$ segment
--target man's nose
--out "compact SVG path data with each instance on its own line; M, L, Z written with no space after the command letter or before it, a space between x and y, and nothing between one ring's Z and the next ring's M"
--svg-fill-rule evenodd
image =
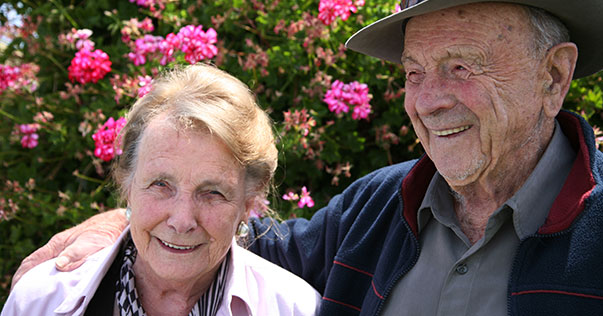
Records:
M450 79L444 78L436 74L431 74L426 76L423 82L422 82L416 102L416 111L421 116L425 116L437 114L440 111L452 108L456 103L456 99L453 93L452 83Z
M177 198L173 206L172 210L169 211L169 216L167 220L167 224L170 228L174 229L176 233L183 234L191 231L198 227L198 212L200 212L199 207L191 197L183 197Z

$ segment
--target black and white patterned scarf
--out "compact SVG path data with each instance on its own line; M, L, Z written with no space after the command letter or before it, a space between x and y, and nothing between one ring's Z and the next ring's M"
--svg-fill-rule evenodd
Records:
M147 316L143 308L140 303L135 285L135 278L133 270L133 265L136 259L137 251L130 236L128 236L124 249L124 257L120 272L120 278L117 283L117 289L116 296L121 316ZM188 316L215 316L217 312L223 297L229 263L230 250L219 268L217 276L207 291L203 294L190 312Z

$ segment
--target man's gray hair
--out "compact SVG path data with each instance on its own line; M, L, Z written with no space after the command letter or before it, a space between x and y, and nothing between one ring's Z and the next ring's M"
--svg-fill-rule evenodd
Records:
M534 33L533 54L535 58L541 58L549 48L560 43L570 41L569 32L567 28L559 19L542 9L528 6L527 9L527 13L529 17L529 21Z

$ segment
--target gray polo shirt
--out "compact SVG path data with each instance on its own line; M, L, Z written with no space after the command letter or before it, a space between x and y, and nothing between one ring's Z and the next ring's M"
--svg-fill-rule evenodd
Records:
M568 140L557 122L553 138L539 162L522 187L501 207L492 214L488 220L484 236L473 245L461 230L454 211L454 202L448 185L440 174L436 173L432 179L418 213L419 241L421 245L421 251L417 264L394 287L385 304L382 315L430 315L446 316L453 315L477 315L500 316L507 315L507 287L512 263L519 241L535 233L543 223L570 170L576 155Z

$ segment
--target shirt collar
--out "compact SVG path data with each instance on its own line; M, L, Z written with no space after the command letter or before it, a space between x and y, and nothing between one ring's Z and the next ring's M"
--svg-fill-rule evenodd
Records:
M576 154L567 138L562 131L559 123L555 119L555 127L553 136L543 155L526 181L522 186L501 208L507 206L512 210L514 227L518 238L523 239L532 234L544 223L549 211L561 189L571 169ZM432 178L417 214L419 232L423 229L432 216L442 224L452 228L458 224L454 212L445 212L444 210L453 210L454 203L449 186L437 171ZM500 209L493 214L500 214Z
M540 226L544 224L549 211L562 188L575 160L576 154L568 139L562 131L559 124L555 119L555 128L553 136L546 150L536 166L526 181L522 186L506 203L513 211L513 221L514 227L519 238L523 239L536 232Z
M250 316L259 316L253 314L253 309L249 306L257 306L259 301L258 293L257 289L253 290L249 290L247 282L240 282L242 280L249 280L245 269L245 265L240 263L245 259L241 258L241 252L244 251L236 242L234 237L231 246L231 254L229 258L230 262L227 277L227 282L224 291L224 296L222 304L227 304L229 315L233 315L232 306L232 302L235 300L239 300L239 302L244 304Z

